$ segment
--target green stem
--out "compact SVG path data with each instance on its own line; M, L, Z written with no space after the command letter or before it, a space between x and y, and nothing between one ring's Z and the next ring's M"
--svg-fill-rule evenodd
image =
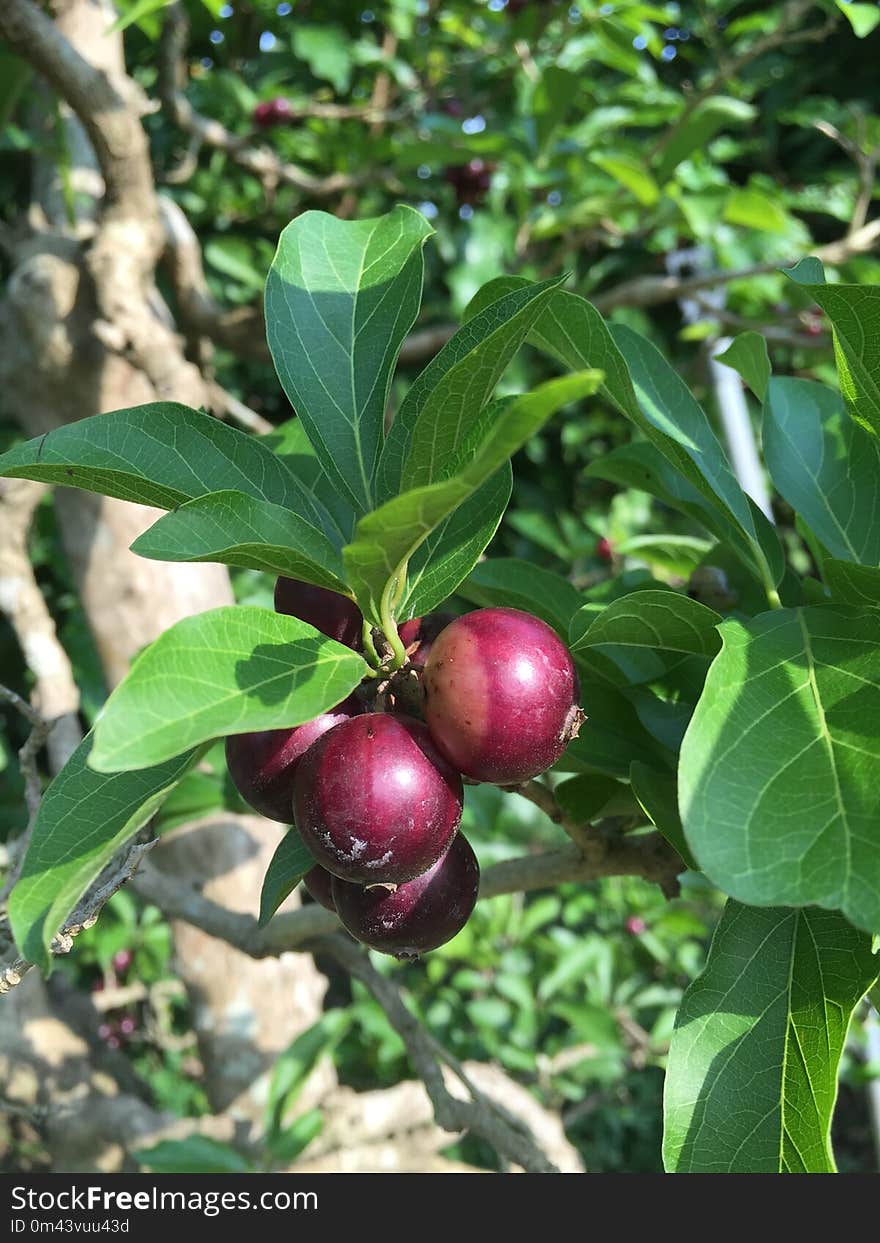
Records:
M383 632L392 650L393 660L387 672L393 672L401 667L406 661L406 650L399 636L393 614L393 610L401 597L401 586L405 573L405 569L402 575L396 576L389 582L388 586L383 594L380 606L380 614Z
M363 624L363 642L365 655L369 664L373 666L370 676L375 676L375 671L378 671L381 663L372 638L372 626L365 620Z

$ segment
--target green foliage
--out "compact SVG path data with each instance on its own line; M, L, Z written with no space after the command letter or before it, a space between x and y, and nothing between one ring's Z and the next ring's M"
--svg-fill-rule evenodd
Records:
M314 861L295 828L291 828L280 841L266 872L260 897L259 923L261 927L267 924L283 902L300 882L305 873L314 865Z
M837 1069L852 1011L877 974L878 961L871 951L871 938L853 930L839 914L813 910L755 909L730 902L715 934L705 971L687 991L676 1019L666 1078L664 1160L669 1171L697 1173L786 1173L831 1172L835 1169L830 1143L831 1116L837 1092Z

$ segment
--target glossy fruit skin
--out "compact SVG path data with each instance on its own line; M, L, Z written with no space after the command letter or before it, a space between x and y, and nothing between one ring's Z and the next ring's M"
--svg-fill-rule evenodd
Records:
M424 671L425 719L438 749L459 771L476 780L503 785L515 784L540 774L559 759L582 719L578 707L579 685L571 654L552 629L541 620L522 611L508 608L488 608L469 613L450 624L435 641Z
M462 783L459 775L438 753L425 726L416 719L384 713L371 713L352 718L322 737L306 754L294 778L294 817L303 841L318 863L336 876L358 883L403 883L425 871L447 850L457 831L462 811Z
M299 618L328 636L356 650L361 650L363 639L363 615L355 603L345 596L321 587L284 577L278 577L274 592L274 607L277 612Z
M412 958L445 944L464 927L476 904L480 878L479 867L472 848L462 835L458 835L446 854L426 872L393 890L385 886L362 887L337 878L333 879L333 897L342 923L353 936L372 948L399 958Z
M251 732L227 737L225 747L227 768L237 789L246 802L264 817L291 825L293 818L293 779L301 757L322 735L360 712L360 703L351 696L330 711L294 728Z
M595 548L595 552L598 559L607 563L612 561L613 557L613 548L611 543L605 536L597 540Z
M402 623L397 629L405 648L414 648L408 658L410 664L416 668L423 668L434 642L443 629L455 619L455 615L448 613L432 613Z
M333 876L319 865L314 865L303 877L302 883L308 892L316 902L332 913L336 913L336 908L332 893Z

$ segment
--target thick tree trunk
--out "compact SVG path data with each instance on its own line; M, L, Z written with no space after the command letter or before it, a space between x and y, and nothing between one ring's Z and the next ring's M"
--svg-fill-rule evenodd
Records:
M101 265L96 269L90 249L101 207L102 180L82 125L70 114L68 129L75 188L94 194L94 212L87 209L73 227L65 217L53 169L39 166L28 221L38 226L19 249L0 312L0 380L7 404L29 437L86 416L156 400L174 399L196 407L207 404L207 389L199 370L184 357L182 343L168 327L169 316L149 280L139 302L127 279L129 256L150 241L138 237L138 220L103 238ZM145 507L62 489L55 496L61 536L110 688L124 676L135 653L178 619L233 601L228 576L223 566L173 565L139 559L128 546L158 515ZM245 1094L242 1112L256 1113L245 1101L248 1085L289 1042L319 1016L325 982L308 957L256 963L188 926L174 928L180 974L190 990L211 1100L221 1108ZM235 909L255 910L262 875L277 841L278 828L262 820L228 817L181 834L157 851L157 860L199 885L207 876L212 898ZM56 6L57 24L82 57L108 74L124 100L134 97L137 88L124 76L121 37L105 33L117 15L108 0L69 0ZM108 321L105 309L116 304L112 270L117 260L121 323ZM15 1005L42 1004L40 988L30 983ZM32 1025L35 1065L48 1053L38 1048L40 1027ZM146 203L143 229L147 234L156 224ZM132 341L150 344L139 355Z

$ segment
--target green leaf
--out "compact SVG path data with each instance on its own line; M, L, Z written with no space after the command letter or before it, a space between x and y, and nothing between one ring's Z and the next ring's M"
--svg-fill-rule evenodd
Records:
M835 1171L829 1129L837 1091L837 1072L852 1012L878 972L878 961L871 953L870 938L852 929L839 914L814 910L754 909L730 901L715 933L704 973L687 990L678 1013L669 1054L665 1093L664 1163L667 1171L685 1173L818 1173Z
M705 149L709 142L722 130L732 125L742 125L752 122L757 114L753 106L741 100L719 96L712 96L702 101L677 124L673 126L671 140L665 143L656 170L658 181L663 182L669 178L678 165L696 151Z
M252 1172L252 1166L231 1146L206 1136L192 1135L182 1140L163 1140L149 1148L132 1151L133 1158L156 1174L235 1174Z
M18 946L25 957L48 972L50 965L49 945L88 888L122 845L144 826L196 759L195 750L137 772L107 775L96 772L87 765L94 739L89 733L45 791L35 822L19 878L11 893L8 906L10 923Z
M880 611L830 606L772 611L747 622L729 619L720 626L723 649L710 668L703 693L682 745L679 775L679 800L687 841L708 878L733 897L757 905L813 905L840 910L860 928L880 930L880 785L875 777L880 748L872 723L880 717Z
M123 31L133 24L140 23L158 10L170 4L172 0L134 0L136 1L107 28L106 35Z
M631 766L630 780L634 795L649 819L678 853L688 868L698 871L697 865L687 845L678 809L676 777L670 773L662 773L636 760Z
M210 492L232 490L291 509L319 525L321 520L308 493L270 449L257 438L226 425L205 414L176 403L162 401L78 420L17 446L0 456L0 475L26 478L82 489L128 501L169 509Z
M279 574L345 593L344 572L341 555L322 532L290 510L234 491L220 491L198 498L163 516L131 545L132 551L146 558L174 562L216 562Z
M834 391L812 381L788 377L771 379L764 408L763 437L764 457L775 487L835 558L876 566L880 560L880 526L875 518L880 509L880 443L848 418L842 399Z
M491 558L479 564L458 588L459 595L481 607L510 607L530 612L551 626L567 641L570 622L575 613L583 604L583 597L568 580L531 562L515 558Z
M559 284L558 279L536 285L524 280L510 294L492 301L486 310L465 323L413 382L391 426L379 466L378 479L379 497L387 500L401 492L452 473L449 462L494 391L496 384L524 339L553 289Z
M554 793L559 806L566 817L571 820L583 825L591 823L598 818L611 799L619 796L624 787L617 781L609 777L595 774L585 774L567 779L555 787Z
M307 492L314 507L322 516L322 526L330 541L339 549L350 540L356 521L356 514L351 505L335 486L324 470L299 418L292 418L279 425L271 432L261 438L263 443L273 451Z
M572 652L593 648L631 647L659 651L695 654L711 659L721 647L716 627L722 620L719 614L696 601L672 591L644 590L615 600L597 616L589 604L572 619L569 633Z
M622 155L612 156L601 154L593 154L590 158L592 162L602 169L633 194L640 204L647 207L653 206L660 197L659 187L645 164L632 157Z
M714 546L712 542L703 538L684 535L660 534L635 536L615 542L615 551L618 556L630 558L644 562L653 569L686 579Z
M210 739L234 733L290 727L303 723L341 702L364 678L367 665L359 655L297 619L252 606L231 606L186 618L169 628L136 659L126 679L113 691L98 719L90 765L102 773L149 767Z
M530 115L534 120L538 151L543 151L572 107L578 93L579 81L577 75L566 69L550 64L544 69L535 85L531 100Z
M655 346L622 324L607 326L594 306L566 290L556 290L529 336L529 342L574 371L593 366L605 374L601 392L644 433L680 477L689 498L697 492L705 526L731 545L746 564L754 567L768 589L780 581L785 566L776 530L743 492L733 475L724 452L701 407ZM521 287L516 278L501 278L484 286L467 310L470 316L490 310L494 301Z
M586 372L549 381L532 392L493 406L494 416L476 451L458 473L443 481L404 492L359 521L354 542L343 550L347 576L365 616L369 617L378 625L382 623L383 598L402 586L408 560L439 523L489 479L522 446L555 411L566 404L596 391L602 377L596 372Z
M293 27L292 44L295 56L307 63L312 74L317 78L331 82L338 94L344 94L349 87L352 65L352 47L348 36L342 28L330 25L306 25L298 23Z
M286 1128L285 1117L298 1098L302 1088L322 1056L330 1052L350 1027L352 1020L350 1010L338 1009L329 1011L310 1027L299 1035L276 1061L270 1081L266 1112L266 1126L267 1142L273 1147L283 1135Z
M737 526L748 542L754 560L768 586L779 582L784 571L784 561L778 539L773 528L744 494L730 467L723 449L702 410L682 380L653 344L623 324L611 326L611 337L626 361L649 438L703 496L721 506L726 517Z
M270 862L264 878L260 899L259 926L264 927L272 918L282 903L300 882L302 878L314 865L314 860L295 828L291 828L281 840Z
M824 558L822 565L822 573L833 597L845 603L880 607L880 568L856 565L850 562Z
M423 216L408 207L398 207L383 218L346 222L324 212L306 211L284 229L268 277L266 291L267 336L278 376L312 443L326 473L359 513L373 505L373 478L383 441L383 422L392 373L402 343L418 313L423 279L423 244L432 231Z
M322 1131L324 1122L324 1113L318 1108L308 1111L296 1118L284 1128L282 1133L268 1141L273 1160L287 1164L294 1162Z
M841 388L852 418L875 436L880 436L880 360L877 355L876 344L880 322L880 287L848 284L830 285L824 283L824 269L816 258L803 259L794 269L785 270L786 274L809 293L828 316L833 326L835 355Z
M784 233L789 229L791 219L779 203L753 187L746 186L732 190L727 197L722 218L729 223L739 225L749 229L775 233Z
M771 373L771 367L765 338L758 332L749 330L738 334L724 352L715 355L715 359L736 370L743 380L759 401L763 403Z
M835 0L837 6L850 22L854 32L859 39L864 38L872 32L880 22L880 10L874 5L863 3L852 3L848 0Z
M399 621L426 614L448 599L459 587L468 572L477 562L497 530L509 502L512 488L512 470L509 463L500 469L468 499L430 533L414 554L408 565L405 592L395 612Z
M587 715L586 721L556 767L560 772L599 773L628 780L632 761L639 760L652 767L664 766L667 752L656 744L642 723L633 705L615 688L590 682L581 686L581 704Z

